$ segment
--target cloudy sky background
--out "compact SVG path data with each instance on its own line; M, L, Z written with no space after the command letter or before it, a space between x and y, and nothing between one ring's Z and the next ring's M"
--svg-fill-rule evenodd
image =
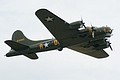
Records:
M120 0L0 0L0 53L0 80L120 80L120 55L119 51L120 43L120 33L119 35L120 29ZM5 44L4 41L7 40L11 39L12 35L15 30L22 30L23 32L29 39L36 40L51 38L53 37L50 33L45 27L38 19L35 15L35 11L39 9L44 8L48 9L63 19L70 23L71 22L76 21L81 19L81 17L83 18L87 26L91 24L95 26L99 26L99 27L107 25L114 29L113 35L110 40L112 44L113 50L112 52L109 48L104 50L111 55L107 58L103 59L96 59L79 53L68 49L65 49L61 52L60 52L56 50L47 52L39 53L38 52L39 59L34 61L31 60L23 56L22 56L7 58L4 56L10 49L10 47Z

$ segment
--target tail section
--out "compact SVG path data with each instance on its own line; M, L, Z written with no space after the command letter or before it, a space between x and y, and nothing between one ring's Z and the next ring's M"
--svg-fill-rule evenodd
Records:
M28 51L24 51L26 50L30 47L25 45L11 40L8 40L4 42L6 43L6 44L11 47L12 50L8 53L5 55L8 57L20 55L23 55L29 58L35 60L33 59L38 59L38 55L37 57L36 53L29 53ZM23 52L21 53L17 53L17 51L22 51L23 49Z
M14 32L12 38L12 40L6 40L5 43L9 46L11 47L10 53L9 51L6 55L8 57L10 57L19 55L23 55L31 59L38 59L38 55L37 57L36 53L30 52L29 49L30 47L29 46L36 43L41 42L39 41L32 41L26 38L23 33L19 30L18 30Z
M23 44L28 46L33 44L37 42L36 41L32 41L25 37L23 33L19 30L18 30L14 32L12 36L12 40L19 43Z

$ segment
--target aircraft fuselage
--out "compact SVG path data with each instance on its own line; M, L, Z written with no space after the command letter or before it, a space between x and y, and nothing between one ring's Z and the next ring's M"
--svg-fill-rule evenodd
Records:
M52 50L58 49L60 52L62 49L60 46L60 42L59 44L58 40L54 39L50 39L47 41L48 40L41 42L39 42L35 44L28 46L30 47L24 50L19 51L11 50L5 55L8 57L20 55L29 54L38 52L42 52Z

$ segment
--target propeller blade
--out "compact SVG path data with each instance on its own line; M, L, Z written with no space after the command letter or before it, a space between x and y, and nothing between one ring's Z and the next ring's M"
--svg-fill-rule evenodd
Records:
M106 27L108 27L107 24Z
M110 44L109 46L111 50L112 52L113 50L111 45Z
M91 23L91 27L94 27L92 25Z
M85 24L81 16L81 24L82 24L84 28L86 28Z
M93 30L92 32L92 36L94 39L94 34L95 34Z
M83 21L82 16L81 18L82 23Z
M110 40L109 41L106 37L105 41L106 41L108 46L111 50L112 52L113 50L113 49L111 45Z
M111 50L112 51L113 51L110 41L108 41L108 44Z
M92 25L91 23L92 35L93 39L95 36L95 31L96 31Z
M111 29L111 34L113 31L113 29Z

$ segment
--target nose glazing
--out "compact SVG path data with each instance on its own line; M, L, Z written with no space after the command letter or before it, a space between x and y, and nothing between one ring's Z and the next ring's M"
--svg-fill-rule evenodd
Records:
M107 33L112 33L112 29L109 27L104 27L104 32Z

